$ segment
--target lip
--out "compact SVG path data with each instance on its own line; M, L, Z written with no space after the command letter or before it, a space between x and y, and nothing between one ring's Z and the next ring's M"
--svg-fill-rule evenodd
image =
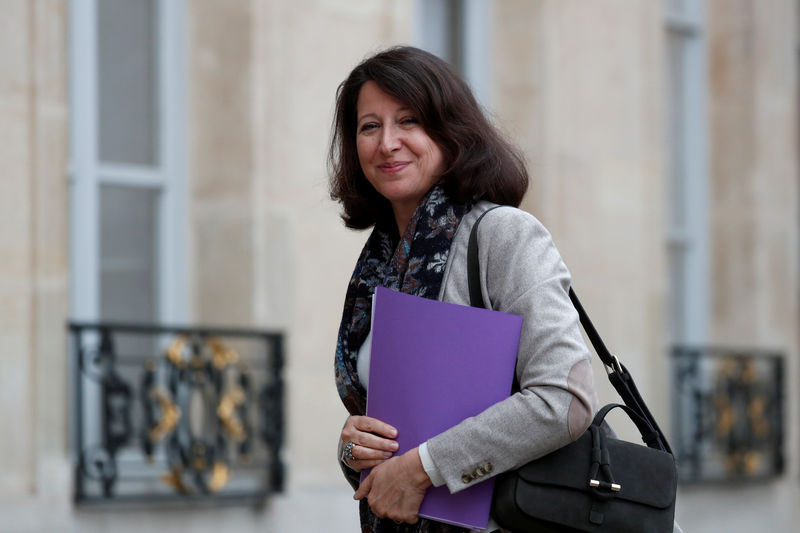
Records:
M381 171L387 173L395 173L399 172L411 164L409 163L411 162L403 161L401 162L394 162L384 163L377 166Z

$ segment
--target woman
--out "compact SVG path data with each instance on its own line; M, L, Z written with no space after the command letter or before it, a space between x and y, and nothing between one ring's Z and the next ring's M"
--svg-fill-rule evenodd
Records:
M579 332L578 317L567 295L571 279L547 231L535 218L517 209L529 182L522 158L484 117L469 88L445 62L422 50L400 46L377 54L358 65L338 89L331 150L331 196L342 204L345 225L358 230L375 226L357 262L347 293L337 344L335 373L338 391L350 415L343 427L339 444L342 466L360 501L362 532L459 532L467 530L417 517L426 487L445 485L454 493L555 450L580 436L590 423L597 404L588 351ZM371 297L377 284L423 297L469 305L466 251L470 230L478 217L495 204L510 206L494 210L479 225L481 288L484 299L493 309L525 317L516 366L517 393L401 455L395 457L397 429L366 415ZM359 471L372 467L369 476L359 486Z

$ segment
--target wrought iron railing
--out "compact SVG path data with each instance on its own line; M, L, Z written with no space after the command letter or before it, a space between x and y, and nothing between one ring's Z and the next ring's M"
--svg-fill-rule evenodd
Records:
M73 438L75 454L75 498L77 503L180 501L226 501L234 503L262 503L269 493L283 490L284 467L280 456L284 430L283 379L283 335L276 333L239 329L146 326L115 323L73 323L69 325L73 363Z
M784 355L776 352L714 348L677 347L673 351L674 405L674 436L672 440L678 466L679 478L684 483L749 481L773 478L784 471L783 441L784 437Z

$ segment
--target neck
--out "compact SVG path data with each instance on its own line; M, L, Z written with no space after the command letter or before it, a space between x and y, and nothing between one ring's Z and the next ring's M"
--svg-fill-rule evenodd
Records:
M402 206L393 205L392 207L395 219L398 229L398 233L402 238L402 236L410 221L416 208L416 206L409 208L405 208Z
M401 215L395 212L395 218L397 225L399 235L402 236L407 226L410 221L411 215Z

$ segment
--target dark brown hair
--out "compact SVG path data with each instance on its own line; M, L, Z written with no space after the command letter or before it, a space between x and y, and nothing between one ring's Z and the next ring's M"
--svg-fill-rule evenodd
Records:
M410 107L426 132L442 151L446 168L439 181L452 201L462 203L472 200L485 199L499 204L518 206L528 187L528 174L522 157L516 148L509 144L486 118L467 85L451 66L434 55L416 48L403 46L388 49L362 61L338 88L329 156L331 198L340 202L343 207L342 217L347 227L358 229L368 228L392 211L389 202L375 190L365 177L359 162L356 145L357 103L361 87L368 81L374 81L382 90Z

